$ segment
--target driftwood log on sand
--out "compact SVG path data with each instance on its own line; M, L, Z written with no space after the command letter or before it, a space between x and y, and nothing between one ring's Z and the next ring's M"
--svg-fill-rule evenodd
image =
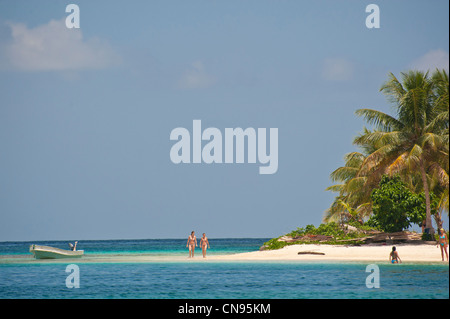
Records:
M297 253L299 254L297 255L303 255L307 254L316 255L325 255L325 253L312 251L302 251Z

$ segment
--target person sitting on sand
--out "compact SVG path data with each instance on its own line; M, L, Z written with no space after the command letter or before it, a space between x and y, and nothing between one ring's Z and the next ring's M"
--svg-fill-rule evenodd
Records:
M442 261L444 261L444 250L447 258L447 261L449 261L448 257L448 253L447 249L448 245L448 239L446 234L445 233L443 228L440 229L439 244L441 251Z
M210 247L208 239L205 234L204 232L203 235L201 239L200 240L200 246L202 249L203 258L206 258L206 249Z
M393 245L392 250L389 257L390 258L390 262L394 264L395 263L399 263L399 262L401 263L402 262L399 256L395 246L394 247Z
M194 257L194 252L195 248L197 245L197 241L194 230L192 231L190 236L188 238L186 247L189 247L189 258Z

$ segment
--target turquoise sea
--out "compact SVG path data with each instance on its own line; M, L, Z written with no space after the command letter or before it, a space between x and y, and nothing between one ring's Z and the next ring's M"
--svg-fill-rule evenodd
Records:
M166 262L159 258L154 262L79 262L75 259L55 262L34 260L28 250L30 244L47 245L67 249L67 241L47 241L43 242L0 242L0 299L141 299L323 299L449 299L449 263L405 263L397 265L378 263L379 271L379 288L367 288L366 279L371 273L366 272L367 263L335 263L294 261L288 262L268 262L252 261L238 262L202 260L201 251L197 249L195 262L186 258L175 261ZM85 250L86 259L104 256L144 255L161 257L168 256L187 256L186 239L149 239L147 240L116 240L80 241L77 248ZM210 239L211 248L207 254L228 254L258 250L268 238L233 238L231 239ZM68 288L65 281L71 273L65 269L70 263L79 267L79 288Z

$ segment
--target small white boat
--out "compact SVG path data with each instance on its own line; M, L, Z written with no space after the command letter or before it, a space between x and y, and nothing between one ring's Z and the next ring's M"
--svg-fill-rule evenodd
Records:
M49 259L72 258L80 258L84 255L84 250L78 250L74 251L70 250L65 250L53 247L48 246L34 245L35 244L31 245L29 251L33 254L36 259Z

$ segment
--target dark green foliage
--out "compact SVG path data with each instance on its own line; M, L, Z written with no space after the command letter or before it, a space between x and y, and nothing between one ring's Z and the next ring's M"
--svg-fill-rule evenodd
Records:
M401 231L408 228L412 223L419 224L426 218L426 211L425 196L423 193L419 194L413 194L401 180L399 176L390 177L385 175L380 179L379 188L373 190L371 196L373 203L373 215L368 222L368 224L386 232L394 232ZM432 200L432 213L435 212L436 205L432 193L429 194Z

